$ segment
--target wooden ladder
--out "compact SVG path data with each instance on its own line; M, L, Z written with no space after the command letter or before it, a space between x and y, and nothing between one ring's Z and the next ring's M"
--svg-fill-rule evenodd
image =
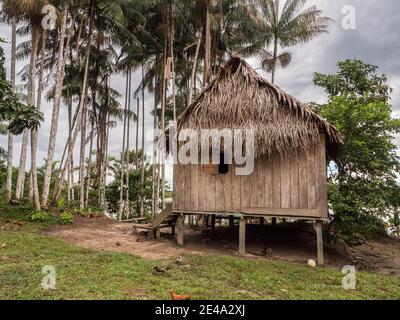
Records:
M135 232L139 229L145 229L143 230L153 231L155 234L156 239L160 239L160 229L172 227L174 231L178 216L178 215L172 212L172 205L167 205L165 209L150 223L148 224L133 224L134 232Z
M176 219L178 216L178 215L172 212L172 205L170 204L168 205L167 205L165 209L153 220L152 225L152 226L154 229L159 227L162 224L167 222L176 221Z

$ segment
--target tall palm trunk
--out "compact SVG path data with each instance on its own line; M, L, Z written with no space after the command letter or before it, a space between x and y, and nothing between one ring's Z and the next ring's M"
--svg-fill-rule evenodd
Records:
M157 110L158 101L159 85L159 79L156 75L154 86L155 89L154 98L153 123L153 153L152 176L152 214L153 218L155 216L157 212L156 205L156 174L158 162L157 163L157 158L156 135L156 130L158 129Z
M67 168L67 181L68 185L67 196L68 205L70 205L73 200L72 191L72 175L73 177L72 171L72 167L70 163ZM72 98L70 93L68 93L68 125L69 139L71 138L72 124Z
M142 84L141 88L142 96L142 152L141 157L142 155L141 164L141 187L140 208L140 216L143 217L144 215L144 204L145 196L144 192L145 160L145 115L144 111L145 107L145 101L144 103L145 94L144 89L145 91L144 84L144 65L142 60L142 67L141 65L142 73Z
M129 194L130 194L129 184L130 172L130 155L129 157L130 151L130 126L131 120L130 122L131 104L131 84L132 72L133 71L129 70L129 78L128 99L128 108L127 127L126 148L126 201L126 205L128 217L129 217L131 211L130 208Z
M13 162L13 134L10 132L8 132L8 145L7 168L6 192L6 203L10 202L12 197L12 184ZM14 93L15 91L16 79L16 18L12 16L12 32L11 55L11 86Z
M177 119L176 109L176 105L175 84L175 73L174 52L174 44L175 32L174 13L174 9L173 0L169 0L168 20L168 27L169 49L169 53L171 58L171 62L172 84L172 89L173 111L173 118L175 124Z
M23 136L22 140L20 156L19 167L16 185L15 196L15 200L19 201L23 195L24 188L25 176L26 161L27 153L29 138L29 129L25 129L23 132Z
M106 186L107 170L106 161L108 157L108 150L109 132L110 128L108 123L109 123L110 116L109 113L105 119L105 120L107 124L105 127L104 133L105 137L104 142L104 151L102 163L102 170L100 186L100 204L102 208L105 208L105 204L106 204L105 200L106 190Z
M100 120L99 119L100 127L100 133L98 136L96 160L96 165L99 178L98 181L99 186L98 195L98 202L100 206L105 209L105 196L106 174L106 164L108 145L109 119L109 113L107 109L99 114ZM107 75L105 80L106 88L106 105L108 105L109 97L109 78Z
M86 103L86 99L88 91L88 78L90 57L92 37L93 33L94 15L94 0L91 0L90 18L89 22L90 24L88 36L87 47L85 55L85 68L80 100L78 108L74 131L67 143L71 146L68 151L67 160L66 158L65 164L61 168L56 185L54 189L54 194L52 200L52 204L54 205L60 196L67 166L70 162L72 157L73 149L78 135L81 128L80 127L83 116L84 107Z
M199 55L202 38L203 28L200 29L200 34L197 40L196 49L193 65L190 83L188 97L188 106L191 105L193 98L193 92L195 88L195 80L197 68L198 59Z
M162 94L162 98L161 119L161 127L163 134L166 130L165 115L167 104L167 80L165 71L163 75ZM161 155L160 155L162 163L161 164L161 183L162 187L161 192L161 206L163 210L164 208L164 203L165 195L164 191L165 179L165 163L164 159L165 155L163 154ZM166 65L167 61L167 45L165 46L164 55L164 66Z
M90 180L91 178L92 160L93 147L94 129L94 122L92 119L91 124L90 142L89 151L88 161L87 172L86 188L85 207L87 208L89 204Z
M123 130L123 138L121 156L121 171L120 192L120 201L119 216L119 220L121 221L124 213L125 211L124 192L125 184L125 169L126 169L125 165L126 155L125 157L126 149L125 147L126 137L127 113L128 103L129 78L129 75L127 71L126 76L126 80L125 101L124 111Z
M211 26L211 22L209 9L207 5L206 20L205 51L204 71L203 78L203 87L205 87L209 81L211 76L211 59L212 51L211 53L212 47Z
M61 102L61 97L62 87L64 79L64 72L66 56L64 52L64 39L66 31L66 23L68 12L68 8L64 8L62 16L62 22L61 24L58 56L57 67L57 75L55 89L55 93L52 117L49 139L48 151L47 158L46 167L43 186L42 199L42 206L47 208L50 189L51 178L55 151L56 139L58 127L60 106Z
M83 114L81 118L81 132L80 153L79 169L80 185L80 209L82 212L85 208L85 165L86 143L86 139L87 139L86 135L87 115L88 111L86 105L86 103L83 107Z
M29 70L28 100L30 105L34 108L36 108L35 89L36 60L37 53L39 41L40 37L38 28L34 27L32 29L32 46L30 63ZM31 182L33 194L33 203L36 211L41 209L37 177L37 146L38 134L37 129L32 129L31 132Z
M275 34L274 39L274 46L273 59L272 72L271 81L273 85L275 82L276 65L278 53L278 35ZM275 0L275 17L276 28L274 29L277 29L277 25L279 20L279 0Z
M38 188L36 163L37 159L37 152L38 134L37 130L32 130L31 135L31 145L32 153L31 151L32 162L32 166L30 175L30 179L29 196L31 201L34 201L36 210L40 210L40 199L39 192ZM43 29L41 32L41 43L39 72L38 87L37 95L36 108L39 112L41 109L42 100L42 96L44 85L44 73L45 55L47 36L47 32ZM38 34L39 36L39 30L37 30ZM32 71L35 73L35 70Z
M140 110L140 99L138 96L137 100L136 117L137 117L136 122L135 149L136 158L135 161L135 170L138 171L139 171L139 130ZM141 196L140 191L137 196L136 209L136 213L139 213L140 216L140 200Z
M29 194L28 192L29 201L33 203L33 196L34 198L33 192L34 192L33 188L32 171L30 171L29 174L29 190L28 188Z

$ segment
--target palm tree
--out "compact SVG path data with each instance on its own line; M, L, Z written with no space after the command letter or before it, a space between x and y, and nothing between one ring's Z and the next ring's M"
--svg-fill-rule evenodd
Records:
M143 81L145 73L143 61L141 66L142 84L141 90L142 96L142 146L141 167L141 175L140 202L140 217L143 217L145 213L144 210L144 201L145 196L144 192L145 176L145 100L145 89L143 85ZM138 121L139 123L139 118Z
M128 92L130 93L129 89L130 83L130 78L128 72L126 72L126 79L125 102L124 112L123 129L122 143L121 162L121 172L120 199L119 218L120 222L125 211L126 207L124 200L124 190L127 186L125 184L124 177L126 166L126 157L128 157L128 163L129 161L129 148L126 148L126 140L127 142L126 136L127 130L128 108Z
M84 181L85 173L84 167L85 159L86 134L87 114L92 112L86 108L90 105L100 107L99 110L95 111L96 107L92 110L98 134L98 144L96 157L99 187L99 202L104 189L101 185L105 180L105 160L108 133L108 128L112 123L109 118L115 111L120 112L119 105L115 100L117 93L109 87L109 76L113 70L109 67L112 63L106 64L106 70L100 70L99 74L92 74L92 68L97 69L95 62L104 55L108 55L109 50L104 48L103 43L108 43L107 37L110 32L119 36L124 33L123 27L120 22L124 19L122 11L122 18L120 5L126 2L123 0L118 1L106 0L91 0L89 8L89 18L80 18L80 25L88 20L89 30L79 27L75 50L77 52L76 57L79 67L78 74L82 76L80 81L79 104L75 114L70 136L64 151L64 155L60 164L60 168L57 182L55 186L51 204L55 204L61 193L65 174L72 161L74 145L81 131L80 172L80 206L82 210L85 206L85 185ZM84 43L86 46L84 57L84 64L81 66L79 53ZM102 103L97 104L98 96ZM82 36L85 41L79 41ZM88 92L92 92L91 98Z
M37 104L35 96L35 87L36 65L36 59L39 43L41 31L36 27L32 29L32 47L31 58L29 68L29 77L28 96L28 100L31 106L35 109L37 108ZM37 177L37 144L38 134L37 129L32 129L31 132L31 183L33 194L33 198L32 198L36 211L41 209L38 186Z
M95 1L91 0L89 10L90 10L89 19L89 29L87 41L87 45L85 55L84 70L84 74L81 92L80 96L80 100L72 132L68 140L67 146L69 146L66 158L65 163L61 162L61 167L57 182L54 189L54 193L52 199L52 203L54 206L61 193L64 179L66 171L71 161L73 154L73 148L77 139L79 132L81 129L82 123L85 118L84 114L85 114L88 89L88 79L89 73L90 57L92 45L92 38L94 26L94 21ZM82 210L84 207L84 192L81 191L80 206ZM81 149L85 147L85 143L81 144ZM83 181L81 181L81 185L81 189L84 187ZM84 179L81 175L81 180Z
M10 132L8 132L8 136L7 171L6 194L6 203L10 202L12 197L12 181L13 163L12 165L13 159L13 134ZM17 22L14 16L11 19L12 31L11 54L11 86L13 91L15 92L16 78L16 28Z
M41 209L38 185L37 170L37 163L36 165L37 154L38 132L36 128L31 131L31 156L32 160L31 167L31 177L32 197L36 211ZM42 94L44 86L44 72L45 56L47 36L47 32L43 29L41 33L40 39L41 43L40 57L38 86L36 108L39 112L41 108L42 98Z
M56 82L55 87L54 101L52 118L50 131L49 138L49 142L47 158L46 172L44 178L44 182L42 194L42 206L46 208L48 204L48 200L50 189L50 185L52 170L52 166L54 158L56 140L58 125L59 115L61 100L62 87L64 79L64 71L66 58L67 54L68 46L64 49L65 36L66 32L66 27L68 12L68 6L63 8L60 26L59 45L57 60Z
M285 68L289 65L292 60L292 54L287 51L279 53L279 48L285 48L306 43L323 33L326 33L329 23L333 20L328 17L322 16L322 11L313 6L305 10L301 11L307 1L303 0L287 0L284 6L281 15L279 11L279 0L257 0L256 2L261 14L259 25L260 30L259 39L254 46L258 45L262 48L261 59L262 67L268 72L272 73L271 82L275 83L276 68L278 66ZM272 52L265 48L270 46L272 42L273 47Z
M22 0L18 1L10 0L4 0L3 5L4 11L10 16L23 19L28 21L31 29L31 49L29 70L28 79L28 102L34 109L36 105L35 90L36 60L41 33L40 30L41 18L42 20L41 8L48 3L46 0ZM21 150L20 164L17 181L16 190L16 199L19 200L21 196L23 185L23 181L25 174L26 159L28 142L29 132L26 128L23 135L23 140ZM40 205L37 185L36 162L37 136L36 129L33 129L31 133L31 163L33 171L32 174L32 183L34 194L34 203L36 209L40 209Z

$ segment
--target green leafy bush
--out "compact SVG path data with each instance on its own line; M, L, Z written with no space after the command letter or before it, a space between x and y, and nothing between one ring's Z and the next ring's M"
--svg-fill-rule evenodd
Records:
M54 218L52 214L47 212L41 211L36 211L30 216L30 220L41 223L46 222L50 222L54 220Z
M340 146L335 161L329 164L330 179L329 184L329 203L333 213L333 218L327 229L328 242L339 237L351 244L359 244L368 239L385 235L386 229L396 228L396 219L388 220L388 215L400 208L400 187L397 181L397 174L400 163L393 137L400 132L400 119L393 117L389 98L392 90L387 83L387 77L377 73L378 67L366 64L359 60L347 60L338 63L339 69L336 74L315 74L314 83L323 88L329 96L328 103L314 108L318 112L337 128L345 138L344 145ZM385 228L386 221L390 224Z
M61 213L60 217L58 221L58 223L62 225L66 225L73 224L74 222L74 215L71 213L67 211Z

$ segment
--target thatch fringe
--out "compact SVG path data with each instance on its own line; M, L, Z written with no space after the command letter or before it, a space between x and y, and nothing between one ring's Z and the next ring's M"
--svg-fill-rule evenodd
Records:
M297 148L305 149L318 141L320 131L325 132L327 137L329 150L336 150L337 145L344 143L342 137L338 131L324 119L312 111L310 107L287 94L283 90L267 81L254 71L244 59L236 56L230 59L228 63L220 70L216 77L202 92L179 118L178 123L178 131L187 128L198 130L205 129L255 129L255 156L268 155L278 152L283 155Z

